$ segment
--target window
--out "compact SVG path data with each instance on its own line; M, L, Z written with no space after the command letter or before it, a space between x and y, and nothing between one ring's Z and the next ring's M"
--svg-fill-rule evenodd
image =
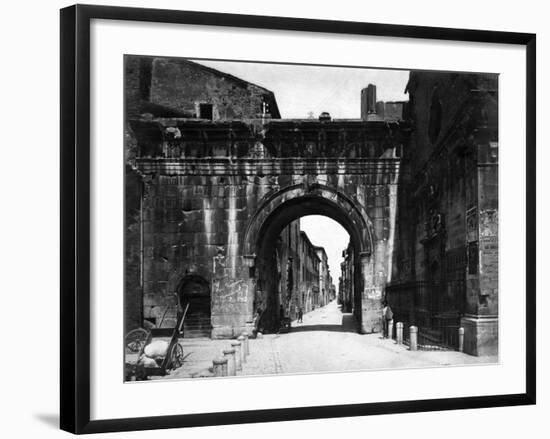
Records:
M212 120L213 118L213 105L211 104L206 103L202 103L200 104L199 105L199 113L198 117L201 119L205 119Z

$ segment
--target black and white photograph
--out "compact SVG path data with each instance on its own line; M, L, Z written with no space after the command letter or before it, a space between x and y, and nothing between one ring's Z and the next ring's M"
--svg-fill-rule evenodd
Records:
M142 381L466 366L480 366L499 363L499 74L495 72L408 70L372 67L278 63L126 54L124 60L124 152L124 343L121 347L125 381Z
M550 28L544 2L463 1L444 5L433 0L378 2L238 1L90 0L85 3L33 0L7 3L2 15L2 185L2 377L3 437L53 439L74 435L166 439L333 439L342 437L414 439L515 438L548 430L550 380L545 379L549 356L548 291L550 158L548 128Z

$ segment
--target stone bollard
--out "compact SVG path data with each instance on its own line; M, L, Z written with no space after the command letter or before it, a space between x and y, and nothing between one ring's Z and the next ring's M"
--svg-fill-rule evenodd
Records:
M388 337L390 340L393 339L393 319L388 321Z
M227 376L228 372L227 366L228 362L228 358L217 358L213 360L213 368L214 376L217 377Z
M235 366L236 371L241 371L242 369L241 354L241 343L238 341L234 341L230 343L232 347L235 351Z
M458 350L459 352L463 352L464 348L464 329L463 327L459 327L458 332Z
M249 344L249 337L248 333L244 332L243 331L242 335L244 338L244 348L245 354L247 357L250 353Z
M410 329L410 350L413 351L417 351L418 348L417 344L417 340L418 328L415 326L411 326Z
M227 375L230 376L235 376L236 374L235 354L235 350L231 348L232 349L227 349L223 351L224 357L228 360L227 363Z
M397 322L396 325L396 340L397 344L403 344L403 323L401 322Z
M241 346L240 352L241 356L241 364L247 363L246 362L246 354L245 337L241 335L236 339L240 342Z

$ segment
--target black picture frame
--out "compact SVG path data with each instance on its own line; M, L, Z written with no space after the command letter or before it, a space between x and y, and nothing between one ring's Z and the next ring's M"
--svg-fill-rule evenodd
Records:
M535 312L536 290L536 204L535 142L536 137L536 38L534 34L321 20L167 10L81 5L61 9L60 33L61 59L60 65L61 97L61 224L61 351L60 424L62 429L77 434L151 429L297 420L331 417L341 417L536 404L536 317ZM90 420L90 213L90 23L93 19L137 21L300 31L473 42L499 43L526 46L526 156L527 162L526 257L526 392L506 395L307 407L216 413L189 414L121 419Z

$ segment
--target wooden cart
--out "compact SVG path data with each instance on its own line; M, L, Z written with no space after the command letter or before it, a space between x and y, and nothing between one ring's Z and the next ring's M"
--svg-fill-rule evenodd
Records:
M176 325L173 329L165 328L152 328L148 331L141 328L131 331L125 336L126 372L126 376L127 380L144 380L151 376L163 376L167 374L169 370L177 369L183 365L184 355L183 349L179 342L179 337L189 305L188 303L182 315L178 319ZM156 367L141 365L140 360L144 354L145 347L150 344L155 340L166 338L168 335L170 338L166 355L155 359ZM168 309L167 308L159 325L160 327Z

